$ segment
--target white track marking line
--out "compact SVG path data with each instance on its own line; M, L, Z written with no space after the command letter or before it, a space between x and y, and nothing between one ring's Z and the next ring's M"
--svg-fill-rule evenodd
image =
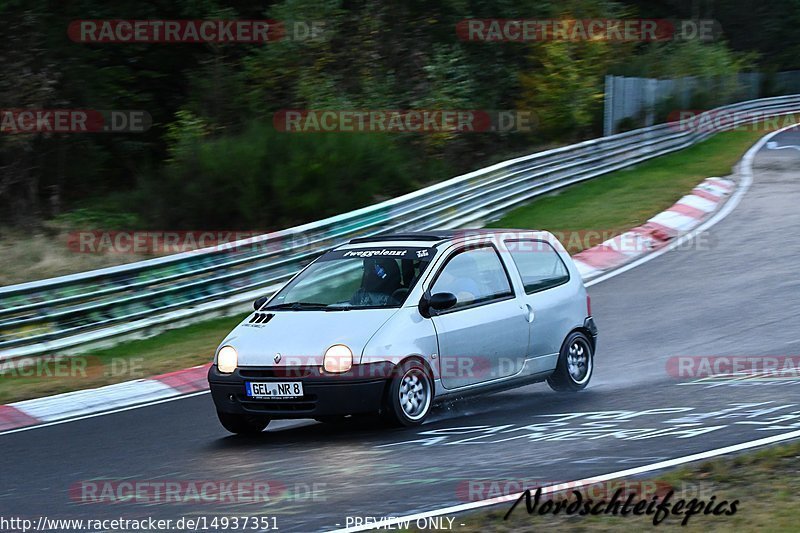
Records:
M800 151L800 146L794 145L788 145L780 146L773 142L769 142L771 143L767 143L767 148L771 150L792 149L794 149Z
M542 494L545 494L578 488L588 485L641 474L673 467L692 462L784 441L800 438L800 430L737 444L641 466L575 481L542 487ZM417 520L447 514L453 514L517 500L524 492L512 494L485 500L452 506L436 510L408 515L384 520L379 524L372 524L360 526L353 526L334 530L330 533L350 533L380 528L384 529L388 526L404 523L408 521L413 522Z

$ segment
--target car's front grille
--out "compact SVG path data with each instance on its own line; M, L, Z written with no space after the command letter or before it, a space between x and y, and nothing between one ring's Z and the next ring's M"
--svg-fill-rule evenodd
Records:
M239 373L240 377L253 379L264 378L303 378L312 375L313 369L310 367L274 367L272 368L256 368L252 369L244 368L239 368Z
M245 410L253 412L309 412L314 410L317 402L317 396L312 394L305 394L302 398L291 400L255 400L244 397L240 397L240 403Z

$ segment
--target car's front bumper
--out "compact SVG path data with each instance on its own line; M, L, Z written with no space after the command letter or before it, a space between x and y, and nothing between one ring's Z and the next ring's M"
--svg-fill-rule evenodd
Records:
M274 367L239 367L231 374L221 374L214 364L209 370L208 377L212 398L218 410L229 413L262 415L274 419L315 418L330 416L378 412L381 408L386 384L391 377L396 366L389 362L380 362L353 366L350 371L340 374L324 374L318 366L296 368ZM245 390L245 381L258 382L302 382L304 395L300 398L290 399L254 399L247 396Z

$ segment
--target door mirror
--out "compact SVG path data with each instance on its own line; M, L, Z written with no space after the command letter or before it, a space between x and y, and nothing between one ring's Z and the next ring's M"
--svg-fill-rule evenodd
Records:
M255 310L257 311L265 304L269 297L263 296L255 300L253 305Z
M448 292L441 292L432 295L429 300L429 307L438 311L449 309L456 305L457 301L456 295Z

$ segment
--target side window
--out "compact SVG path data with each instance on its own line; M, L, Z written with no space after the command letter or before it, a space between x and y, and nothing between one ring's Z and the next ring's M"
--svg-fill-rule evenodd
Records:
M527 240L504 241L519 271L527 294L547 289L566 283L569 279L569 273L561 258L551 245L545 241Z
M451 257L439 274L431 289L431 293L448 292L455 294L457 298L455 309L481 303L508 296L513 294L506 272L496 251L491 246L484 246L479 248L466 249Z

